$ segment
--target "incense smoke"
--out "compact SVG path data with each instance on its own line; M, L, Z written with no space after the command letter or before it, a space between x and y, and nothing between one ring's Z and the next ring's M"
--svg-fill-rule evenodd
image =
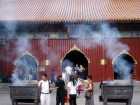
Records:
M43 53L43 54L47 55L48 53L48 37L42 36L40 39L40 46Z
M43 53L44 55L45 53L46 59L48 59L49 60L51 65L54 66L56 66L58 64L59 58L59 51L58 47L53 48L48 45L48 37L43 37L39 39L40 41L40 47Z
M51 71L50 77L51 76L50 78L53 83L55 81L57 76L56 71L56 66L59 62L60 64L59 59L59 49L55 48L55 49L50 47L48 43L48 37L46 36L41 37L39 38L40 42L40 46L41 50L43 53L45 57L44 62L46 60L50 61L49 62L48 61L49 65L44 65L44 68L46 66L50 66L51 64L51 69L50 67ZM45 72L47 72L46 69Z
M105 47L107 51L106 54L107 57L111 59L112 59L116 56L121 52L125 50L125 51L129 51L129 47L125 44L119 41L119 40L121 36L118 30L115 28L110 27L109 25L104 23L100 25L98 30L94 30L94 25L84 25L86 24L75 25L72 29L70 25L70 28L69 26L67 27L71 29L70 30L69 34L71 38L76 38L79 45L86 48L94 48L98 46L96 45L101 45ZM85 40L86 41L86 45L85 43L84 45L82 40Z
M29 52L31 48L30 38L28 36L22 35L24 36L17 37L16 46L16 50L18 55L20 55L26 52Z
M125 80L129 79L132 79L132 75L130 74L132 74L134 70L134 66L135 62L133 58L130 56L126 54L123 54L119 55L116 59L113 64L114 68L115 76L116 79L127 79Z
M14 49L13 47L11 52L10 50L10 54L9 54L9 52L7 56L10 58L7 58L8 63L9 62L14 62L10 59L12 58L8 55L16 55L15 54L16 52L17 56L21 56L24 53L28 51L29 51L30 47L29 39L28 39L27 35L22 37L18 36L16 32L17 26L17 22L15 21L9 21L13 19L14 20L16 16L16 8L17 4L16 0L0 0L0 5L1 11L0 9L0 14L3 14L0 17L2 19L4 19L4 21L1 21L1 25L2 29L1 28L2 34L1 32L0 38L3 38L1 39L8 41L6 42L15 41L15 44ZM12 82L17 82L17 84L20 80L18 76L17 75L18 69L23 69L21 68L23 67L19 68L19 65L15 65L15 70L14 70L11 78ZM6 43L4 46L6 49L11 49L12 46ZM25 74L25 73L26 72L22 73ZM16 39L18 40L15 40Z
M22 56L15 61L15 65L16 67L12 76L12 79L13 83L17 83L21 82L22 84L22 81L29 80L37 80L37 65L38 67L36 60L35 62L35 58L28 54L29 55L26 54Z
M63 80L68 81L69 81L70 77L71 74L72 76L73 68L73 64L70 60L66 59L65 59L62 64L62 76Z
M15 49L18 57L14 63L15 67L14 72L13 70L12 79L11 77L12 82L18 84L22 84L24 79L24 81L27 80L34 80L38 78L36 78L37 68L37 63L30 53L28 53L31 49L31 45L30 41L31 41L29 37L26 35L24 35L20 37L17 37L16 44L15 43L16 47Z
M69 34L71 38L75 38L77 39L77 43L82 47L89 48L93 48L93 49L100 45L104 47L106 51L106 57L112 60L113 60L114 57L118 56L118 54L119 54L125 50L127 53L129 50L129 49L128 45L125 44L120 41L121 34L117 29L117 28L110 27L109 24L104 23L100 25L99 25L98 29L93 29L96 28L94 25L81 24L75 25L68 25L69 30ZM120 61L119 61L118 65L116 65L119 69L114 71L117 72L119 75L121 72L125 72L122 79L130 79L130 69L132 69L132 65L128 63L125 62L128 62L124 59ZM83 40L86 41L86 44L83 44ZM120 65L121 62L121 67Z

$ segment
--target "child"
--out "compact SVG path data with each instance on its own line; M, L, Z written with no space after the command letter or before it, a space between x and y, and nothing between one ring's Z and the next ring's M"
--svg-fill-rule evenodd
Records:
M50 95L49 82L47 75L48 74L43 74L41 77L41 79L38 84L39 87L41 92L40 97L40 99L41 105L50 105Z

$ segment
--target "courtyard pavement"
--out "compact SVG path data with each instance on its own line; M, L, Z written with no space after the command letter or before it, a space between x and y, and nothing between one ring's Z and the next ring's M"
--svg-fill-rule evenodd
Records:
M8 88L1 88L0 86L0 105L12 105L11 102L9 94ZM139 83L138 81L134 83L134 90L132 102L132 105L140 105L140 81ZM94 105L103 105L103 103L101 102L99 102L100 89L99 88L99 83L97 83L93 86L95 86L94 91ZM84 105L85 103L84 94L81 94L77 99L77 105ZM55 93L54 91L51 95L51 101L50 105L54 105L56 104L55 97ZM125 105L125 103L108 103L108 105ZM32 104L18 104L21 105L34 105Z

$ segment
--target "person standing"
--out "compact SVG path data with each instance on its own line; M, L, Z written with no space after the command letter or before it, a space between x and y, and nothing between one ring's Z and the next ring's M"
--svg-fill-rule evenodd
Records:
M86 79L85 76L85 72L86 74L85 70L86 71L84 67L82 66L84 65L80 65L79 70L79 74L78 74L81 79Z
M81 80L78 76L77 79L77 85L78 83L77 91L79 97L80 95L80 94L83 89L82 78Z
M75 76L70 76L70 80L67 85L68 90L68 94L69 100L70 105L77 105L76 101L77 93L77 82L74 77Z
M79 69L79 67L77 63L76 66L74 68L74 74L77 75L78 75Z
M41 79L38 84L38 85L40 89L40 93L41 91L40 96L40 101L41 105L50 105L50 90L49 81L47 75L48 74L43 74L41 77Z
M64 105L65 91L65 83L62 79L62 78L61 74L60 76L58 76L57 80L55 85L56 85L57 90L56 95L56 105L61 105L59 104Z
M85 101L86 99L85 105L94 105L94 101L93 90L93 85L92 76L88 76L87 79L87 85L85 91L86 89L85 96Z

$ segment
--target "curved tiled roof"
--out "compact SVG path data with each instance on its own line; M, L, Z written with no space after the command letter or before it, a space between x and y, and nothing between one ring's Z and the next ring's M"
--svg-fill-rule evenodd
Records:
M0 20L12 20L31 21L89 21L108 20L140 20L140 0L0 0Z

